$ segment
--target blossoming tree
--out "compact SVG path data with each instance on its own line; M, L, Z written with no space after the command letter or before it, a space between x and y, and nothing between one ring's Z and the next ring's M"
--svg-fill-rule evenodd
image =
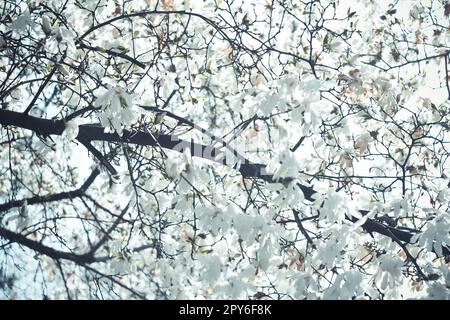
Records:
M450 279L449 148L450 139L449 30L450 3L446 0L397 1L281 0L219 0L5 1L0 6L0 298L136 298L147 299L216 298L283 299L344 299L449 298Z

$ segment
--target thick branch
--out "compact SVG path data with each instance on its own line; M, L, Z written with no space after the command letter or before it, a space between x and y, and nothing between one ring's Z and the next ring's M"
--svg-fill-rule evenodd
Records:
M164 148L179 152L184 152L188 147L192 156L198 157L233 167L239 171L244 177L250 177L259 178L268 182L276 182L271 174L266 171L266 165L253 163L244 158L237 158L241 164L238 169L235 161L228 163L224 156L221 160L217 160L218 156L223 156L223 152L217 148L183 140L174 135L168 135L162 134L155 137L150 133L141 131L137 132L132 132L124 130L122 137L115 133L105 133L104 128L90 125L83 125L79 127L78 140L86 142L97 141L102 141L120 143L126 143L150 146L160 146ZM20 113L4 110L0 110L0 124L4 126L15 126L34 131L34 132L46 135L61 135L65 126L62 120L50 120L42 119ZM410 244L413 233L386 226L369 218L361 227L368 232L375 232L391 238L393 234L399 240ZM311 187L298 184L307 200L313 201L313 195L317 192ZM443 246L443 251L445 255L450 255L450 250ZM360 210L361 213L367 214L367 211ZM356 218L349 219L355 222Z
M13 232L7 229L0 227L0 237L1 237L11 242L19 244L35 251L39 253L47 256L57 260L63 259L72 261L80 265L95 262L95 260L92 256L88 255L78 255L73 253L56 250L43 244L40 242L32 240L25 236L21 234Z

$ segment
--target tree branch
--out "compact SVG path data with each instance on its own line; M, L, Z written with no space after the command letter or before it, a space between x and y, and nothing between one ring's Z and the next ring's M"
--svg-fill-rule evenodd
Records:
M78 45L79 48L88 49L97 52L106 53L110 55L115 57L119 57L128 61L133 64L134 64L143 69L145 69L146 65L145 64L130 56L124 53L114 51L110 49L101 48L97 47L90 46L82 42L79 42Z
M204 145L179 139L177 135L170 135L162 134L155 137L150 133L141 131L133 132L124 129L122 137L115 133L105 133L104 128L90 125L80 125L77 140L86 142L97 141L103 141L115 143L124 143L135 144L143 146L160 146L164 148L182 153L189 148L191 156L198 157L231 167L239 171L243 177L252 178L258 178L271 183L280 181L274 179L272 174L268 173L264 164L253 163L246 159L238 156L237 159L241 164L238 168L235 161L228 162L224 156L222 160L217 160L219 156L223 156L223 151L210 145ZM61 135L65 126L63 120L48 120L35 117L16 112L5 110L0 110L0 124L4 126L14 126L31 130L37 133L48 135ZM371 219L368 219L361 227L367 232L375 232L383 235L392 238L392 234L399 240L404 242L411 243L411 239L414 233L404 231L384 225ZM317 193L312 187L306 186L299 183L298 185L304 194L305 199L309 201L314 201L313 195ZM447 247L443 247L443 251L446 256L450 255L450 251ZM348 219L353 222L357 222L357 218L353 217ZM369 213L364 210L359 210L363 214Z
M58 64L55 64L52 69L43 82L34 96L32 100L27 107L24 112L24 114L28 114L29 112L32 108L37 100L39 96L45 88L50 81L54 74L58 68Z
M37 241L29 239L28 237L18 233L16 233L2 227L0 227L0 237L1 237L13 243L19 244L35 251L39 253L47 256L57 260L63 259L72 261L80 265L86 265L84 264L95 262L95 260L92 256L86 255L80 255L68 252L60 251L47 246Z
M57 201L65 199L70 199L77 198L83 195L99 174L100 172L97 167L90 175L80 188L70 191L64 192L43 196L36 196L26 199L12 201L0 204L0 212L6 211L12 208L22 206L25 201L29 205L40 204Z

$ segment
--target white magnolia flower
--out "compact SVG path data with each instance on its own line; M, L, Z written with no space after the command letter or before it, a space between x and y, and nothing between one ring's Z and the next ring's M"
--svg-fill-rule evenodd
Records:
M432 251L434 250L439 256L443 256L442 246L450 246L450 215L447 213L441 213L433 220L429 222L426 226L424 231L412 237L413 242L418 240L419 245L427 248L427 250Z
M103 112L99 113L99 119L103 125L108 128L111 126L121 136L124 128L125 127L131 125L135 121L139 114L134 109L132 95L127 92L123 87L119 86L110 85L108 89L101 93L94 103L96 107L102 107Z
M121 257L116 257L111 260L110 262L110 266L111 270L113 273L122 274L129 272L131 266L129 260L124 257L119 256Z
M365 133L361 135L360 135L356 141L354 146L360 155L362 155L368 152L368 145L371 139L371 137L369 133Z
M221 262L220 257L216 256L207 255L203 255L199 257L203 265L202 268L201 277L208 283L215 283L219 278L221 274Z
M79 132L79 128L78 124L74 121L70 121L66 123L65 129L63 133L63 137L64 135L68 140L72 141L73 140L77 137Z
M402 268L404 264L402 260L398 256L394 255L385 254L379 257L379 264L377 273L375 277L375 281L380 285L381 289L393 288L400 284L401 280Z
M11 24L11 29L15 32L20 34L26 32L28 28L29 27L33 28L35 26L35 22L31 19L31 15L29 11L25 11L25 12L14 20Z
M42 18L42 28L44 32L47 36L51 34L52 32L52 27L50 19L47 15L43 15Z
M428 297L429 299L438 300L448 300L450 297L450 290L445 285L438 283L432 283L427 289Z
M337 276L332 286L326 289L323 296L323 299L338 299L349 300L355 297L363 297L364 291L361 285L363 279L361 273L354 271L348 271Z
M339 158L339 162L340 166L344 169L347 168L351 168L353 167L353 163L351 155L347 152L342 152Z

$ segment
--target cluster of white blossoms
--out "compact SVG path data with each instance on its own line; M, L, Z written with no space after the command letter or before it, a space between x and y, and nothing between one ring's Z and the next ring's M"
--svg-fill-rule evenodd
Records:
M179 0L93 1L21 1L7 8L11 13L0 26L0 96L3 109L21 114L33 100L30 116L64 121L63 140L14 127L0 128L0 226L59 251L91 258L89 265L68 259L53 260L38 252L35 256L0 237L0 277L15 278L11 288L0 287L0 297L32 298L44 293L53 298L109 298L188 299L209 298L344 299L449 298L450 198L448 152L450 117L448 67L450 48L448 33L449 1L331 1L185 1ZM108 138L96 137L88 151L78 139L83 126L103 127ZM149 140L131 145L121 140L125 131ZM104 168L106 162L119 173L112 177ZM91 172L98 167L102 169L89 181ZM35 199L16 206L18 199ZM204 153L191 152L195 144ZM13 203L3 211L2 203Z

